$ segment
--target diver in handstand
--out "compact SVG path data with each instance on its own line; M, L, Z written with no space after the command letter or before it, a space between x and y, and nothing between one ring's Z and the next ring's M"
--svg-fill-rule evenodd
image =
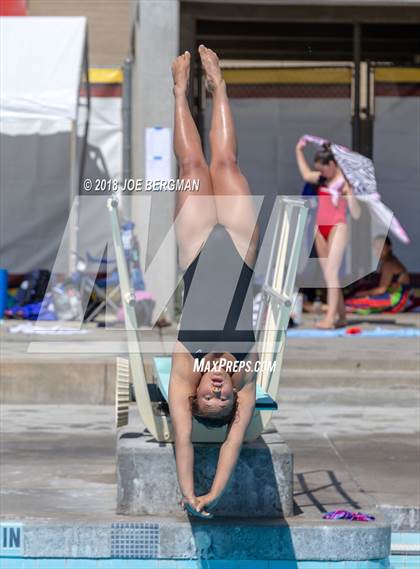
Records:
M256 359L252 321L252 279L259 238L257 219L247 181L238 167L235 131L230 106L217 55L201 44L199 52L206 79L206 88L212 94L213 104L210 134L211 160L207 165L203 152L200 137L190 111L187 98L190 70L190 53L186 52L174 60L172 67L175 104L174 151L178 162L180 179L200 181L198 192L177 192L175 226L179 250L179 263L184 272L184 292L182 317L173 356L169 390L169 407L174 430L177 473L183 499L182 504L191 514L208 517L222 494L235 467L247 429L254 412L256 395L255 374L239 368L236 364L253 363ZM205 495L196 497L193 476L194 451L191 439L193 416L209 429L228 425L226 438L221 447L216 473L210 491Z

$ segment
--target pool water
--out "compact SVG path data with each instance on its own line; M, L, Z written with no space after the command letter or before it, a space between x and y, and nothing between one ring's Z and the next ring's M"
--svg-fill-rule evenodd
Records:
M369 561L342 561L338 562L326 561L262 561L258 560L242 561L220 560L199 561L195 560L157 560L131 559L127 560L121 559L58 559L4 558L0 559L0 569L420 569L420 555L392 555L389 559Z

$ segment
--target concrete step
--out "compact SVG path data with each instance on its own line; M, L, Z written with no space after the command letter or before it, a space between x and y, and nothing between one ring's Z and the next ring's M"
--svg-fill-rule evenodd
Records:
M373 409L378 407L383 408L392 407L394 410L397 405L399 409L416 409L420 404L420 392L415 383L410 387L398 385L379 385L373 388L361 385L357 387L330 386L326 384L292 386L281 383L277 399L280 411L284 411L284 405L301 405L302 409L306 406L312 406L322 412L327 413L331 408L338 407L343 408L348 407L357 412L369 405Z
M365 345L363 349L357 350L356 346L348 346L334 346L332 339L328 339L328 343L324 346L321 342L316 346L304 346L294 349L293 340L287 340L283 365L283 369L288 372L311 370L315 372L324 372L337 371L350 373L373 372L380 370L384 372L418 372L420 368L419 360L420 352L420 341L416 339L395 340L392 352L387 345L381 346L379 340L376 344L376 349L369 350L369 344ZM406 344L402 350L402 343Z
M64 358L60 361L44 360L25 361L8 358L1 361L1 371L0 396L3 403L18 404L36 403L59 404L113 404L115 400L116 365L114 360L110 361L79 359L75 360Z
M0 396L3 403L16 404L36 403L73 404L115 404L115 379L116 373L115 358L98 359L94 358L64 358L60 360L38 359L31 361L7 357L2 359L1 370ZM371 389L380 391L386 388L412 390L418 389L420 382L420 373L418 361L408 369L407 361L400 370L383 368L382 363L375 369L347 369L331 363L329 368L319 367L318 362L312 366L302 367L302 361L295 368L290 361L283 367L281 378L280 388L306 389L313 388ZM152 378L152 364L147 360L145 364L147 378Z
M300 367L296 367L284 366L281 375L280 388L285 387L290 387L295 389L304 388L324 388L329 387L333 388L366 389L375 389L380 390L384 388L407 389L417 390L420 385L420 370L418 367L410 370L403 369L384 369L380 364L374 369L357 369L351 370L331 364L329 368L310 367L302 368L300 363Z
M220 502L215 511L219 517L260 517L291 516L293 512L293 457L288 447L276 430L265 434L252 443L244 443L233 475ZM152 437L136 430L131 426L120 429L117 445L117 512L121 514L138 515L158 515L171 516L178 514L180 497L176 473L176 465L173 445L156 443ZM196 495L203 495L209 491L217 466L220 444L196 443L194 447L195 456L194 461L196 488Z
M0 397L4 403L20 404L35 403L60 404L69 403L92 404L114 404L115 374L115 358L119 355L127 357L127 337L124 329L98 328L92 324L84 324L85 335L77 335L78 330L69 335L19 334L9 332L21 322L4 320L0 325L0 339L2 346ZM411 388L418 383L420 375L419 353L420 343L418 338L366 338L349 336L345 338L287 338L281 381L282 387L304 388L321 386L381 389L385 387ZM176 334L174 327L157 331L141 330L141 337L147 347L155 353L169 353ZM374 318L371 325L398 326L419 326L419 315L396 315L397 322ZM151 378L151 354L145 357L147 374ZM75 323L53 322L63 328L72 328ZM47 328L52 324L48 322L35 324Z

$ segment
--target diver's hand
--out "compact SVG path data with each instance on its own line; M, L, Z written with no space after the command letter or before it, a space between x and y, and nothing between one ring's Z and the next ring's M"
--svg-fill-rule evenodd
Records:
M179 504L184 509L187 504L189 504L193 509L197 509L198 505L198 499L196 496L192 495L190 496L183 496Z
M353 196L353 192L351 186L347 183L346 182L343 186L342 191L342 195L347 196Z
M201 518L213 518L212 514L204 509L205 506L200 501L200 497L192 497L188 498L184 497L180 503L181 507L190 515L195 516Z
M306 139L302 136L298 141L296 146L296 150L299 151L301 151L306 147L307 143Z
M198 497L197 496L198 505L197 510L202 513L208 515L211 510L215 508L220 498L210 492L206 494Z

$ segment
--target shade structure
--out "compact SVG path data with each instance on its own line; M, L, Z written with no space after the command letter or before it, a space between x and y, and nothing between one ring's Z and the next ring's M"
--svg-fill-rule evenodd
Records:
M52 269L66 226L68 230L67 256L69 270L71 262L71 251L77 250L77 215L69 220L71 208L79 193L81 169L86 142L89 107L89 96L82 101L82 90L88 94L87 71L87 25L85 17L0 17L0 66L2 79L0 83L0 157L2 174L0 180L2 198L1 265L13 273L22 273L38 268Z
M0 61L2 76L0 88L0 103L1 109L0 132L13 135L24 134L48 134L70 131L72 122L76 120L79 94L86 39L86 17L1 17L0 22Z

